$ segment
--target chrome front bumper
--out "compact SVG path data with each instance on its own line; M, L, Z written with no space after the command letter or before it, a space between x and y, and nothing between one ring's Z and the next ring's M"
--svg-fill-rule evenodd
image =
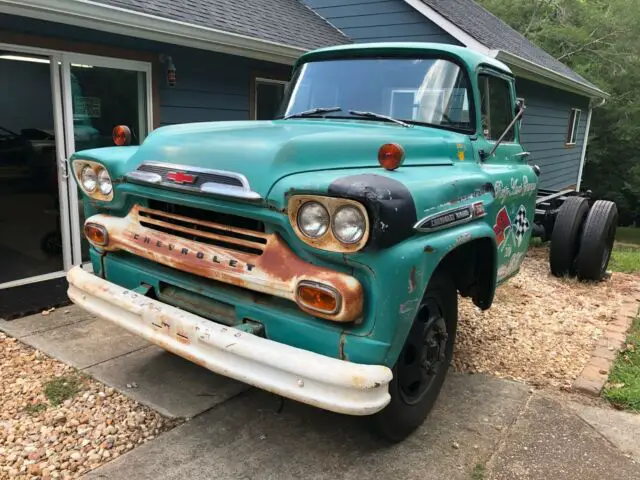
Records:
M68 294L71 300L93 314L113 322L163 348L217 373L306 404L335 412L352 415L369 415L382 410L390 401L388 385L392 378L391 370L385 366L356 364L325 356L259 337L234 328L217 323L141 295L86 272L79 267L74 267L67 275L69 286Z

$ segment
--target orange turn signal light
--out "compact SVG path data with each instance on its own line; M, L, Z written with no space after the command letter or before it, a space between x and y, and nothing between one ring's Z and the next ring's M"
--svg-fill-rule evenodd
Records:
M131 131L128 126L123 125L119 125L113 128L112 137L115 145L120 146L125 146L131 144Z
M333 288L312 282L301 282L298 286L297 293L298 300L301 305L309 309L327 314L334 314L340 309L340 295Z
M84 225L84 233L86 237L92 244L102 246L106 246L108 243L108 234L106 229L104 226L94 223L88 223Z
M397 169L403 162L405 155L403 147L394 143L389 143L381 146L378 152L378 161L383 168L390 171Z

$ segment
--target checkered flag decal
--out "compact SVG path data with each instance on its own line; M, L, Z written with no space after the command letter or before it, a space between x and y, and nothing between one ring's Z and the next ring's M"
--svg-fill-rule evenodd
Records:
M526 233L530 228L530 224L527 218L527 212L525 206L521 205L514 221L514 232L517 245L520 246L524 237Z

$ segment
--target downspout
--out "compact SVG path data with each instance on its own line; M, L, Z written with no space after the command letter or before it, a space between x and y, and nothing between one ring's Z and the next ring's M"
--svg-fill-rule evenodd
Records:
M593 105L592 100L590 103L585 132L582 149L581 158L578 175L578 180L576 188L576 191L580 191L582 180L583 171L585 162L590 130L592 115L594 108L598 108L602 106L606 103L606 98L601 98L597 104Z

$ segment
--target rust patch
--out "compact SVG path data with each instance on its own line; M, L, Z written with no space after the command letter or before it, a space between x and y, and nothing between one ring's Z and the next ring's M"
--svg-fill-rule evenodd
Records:
M181 343L187 345L191 343L188 335L184 332L179 330L176 334L176 339Z
M411 270L409 278L408 293L411 294L415 290L416 282L416 270L415 265Z
M102 214L96 215L87 220L105 226L108 231L110 241L105 250L112 251L122 250L167 266L203 277L290 300L296 302L296 287L300 281L307 280L330 286L340 293L343 301L340 310L332 316L310 310L299 304L299 308L315 316L339 322L351 322L360 317L363 309L363 293L361 283L351 276L309 263L296 256L278 234L265 234L188 218L189 224L198 224L224 232L254 236L261 239L259 244L262 254L236 250L234 246L245 247L246 242L229 235L228 243L234 245L227 248L200 242L154 229L154 226L163 227L173 219L183 221L186 217L159 212L158 216L164 215L163 225L142 226L140 221L148 222L149 216L140 216L140 211L155 214L153 210L136 206L123 218ZM191 229L171 228L190 237L197 230ZM198 236L205 237L198 229ZM222 236L216 232L215 237Z
M346 332L342 332L340 336L339 345L339 359L344 360L348 360L348 359L345 352L345 347L347 340L347 336Z

